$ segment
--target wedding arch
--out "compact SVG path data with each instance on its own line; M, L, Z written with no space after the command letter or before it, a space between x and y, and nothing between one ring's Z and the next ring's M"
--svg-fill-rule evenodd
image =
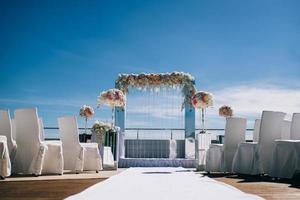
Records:
M196 92L195 84L195 80L193 76L188 73L180 72L173 72L171 73L163 73L155 74L151 73L133 74L120 74L116 80L115 87L120 90L125 94L128 94L132 88L144 90L150 90L157 89L163 87L171 88L180 87L183 98L181 108L184 113L184 130L185 140L188 141L195 138L195 111L191 103L191 99L192 95ZM121 132L125 132L126 128L126 116L125 114L126 108L117 107L115 111L115 124L121 128ZM186 152L188 148L191 152L191 147L195 144L189 145L186 142L185 147ZM185 158L194 158L194 155L188 155L186 154Z

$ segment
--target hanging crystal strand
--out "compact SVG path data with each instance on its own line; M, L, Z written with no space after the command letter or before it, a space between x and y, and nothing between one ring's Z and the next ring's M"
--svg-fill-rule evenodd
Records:
M204 114L205 110L203 107L201 110L201 115L202 129L201 133L204 134L205 132L205 112Z

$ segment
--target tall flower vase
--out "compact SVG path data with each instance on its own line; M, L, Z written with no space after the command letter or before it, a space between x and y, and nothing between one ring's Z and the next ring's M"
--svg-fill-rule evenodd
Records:
M83 141L86 142L87 132L87 122L88 118L86 116L85 119L85 131L83 135Z
M202 131L201 129L200 134L202 134L206 133L205 126L205 108L201 108L201 121Z
M115 115L115 106L113 106L112 109L112 118L111 127L113 130L114 125Z

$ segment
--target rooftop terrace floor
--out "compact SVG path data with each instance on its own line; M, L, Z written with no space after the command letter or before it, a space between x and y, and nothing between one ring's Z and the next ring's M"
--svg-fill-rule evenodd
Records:
M91 186L125 170L123 169L119 169L116 171L102 171L97 174L93 172L93 173L72 174L68 173L61 176L52 175L36 177L29 176L23 177L17 176L8 178L4 180L0 181L0 199L9 200L15 199L28 200L62 199L74 194L78 193ZM300 199L300 177L290 180L274 180L268 177L250 176L224 175L225 174L210 174L208 176L218 181L221 181L237 188L245 192L258 195L268 200L289 200Z

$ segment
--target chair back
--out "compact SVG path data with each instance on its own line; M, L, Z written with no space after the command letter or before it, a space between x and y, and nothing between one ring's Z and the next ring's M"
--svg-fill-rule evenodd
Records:
M58 122L59 126L60 137L62 141L63 146L67 147L71 147L77 145L79 145L79 132L77 122L77 120L75 116L68 116L64 117L58 118Z
M30 108L28 109L19 109L15 110L15 119L16 137L16 141L18 145L18 148L15 163L15 169L17 173L30 173L30 165L32 161L38 154L41 143L39 131L39 126L37 110L36 108Z
M290 139L295 140L300 140L300 113L294 113L292 118L291 129L291 135Z
M42 118L39 118L39 127L40 137L43 142L45 139L44 127L43 120Z
M253 142L258 142L259 137L259 133L260 129L261 119L256 119L254 124L253 137Z
M272 156L274 144L274 140L279 139L281 139L281 129L284 117L285 117L285 113L281 112L267 111L263 111L262 114L260 130L258 144L259 142L259 153L262 164L263 169L265 173L269 174L271 169Z
M14 140L12 136L12 128L10 115L9 110L0 110L0 135L2 135L6 136L7 139L7 143L10 153L13 147L13 142Z
M283 120L281 128L281 139L289 140L291 136L290 132L291 128L291 121L285 120Z
M80 154L81 146L79 140L79 132L76 117L74 116L68 116L64 117L58 118L59 131L61 140L62 141L63 151L64 165L64 169L68 170L72 170L76 169L78 158Z
M16 140L16 130L15 119L11 119L12 135L13 139Z
M243 118L231 117L230 117L226 119L225 135L224 148L225 171L230 172L232 171L232 163L234 155L238 147L238 144L245 141L245 137L247 120Z

